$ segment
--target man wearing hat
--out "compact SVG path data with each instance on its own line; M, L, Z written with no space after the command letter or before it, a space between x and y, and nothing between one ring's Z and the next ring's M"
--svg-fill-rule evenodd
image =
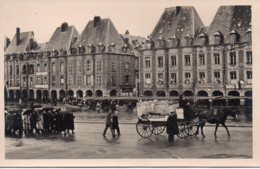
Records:
M170 145L174 142L174 135L180 134L179 133L179 131L177 121L177 116L176 112L170 112L169 116L166 123L166 131L168 135L168 141Z

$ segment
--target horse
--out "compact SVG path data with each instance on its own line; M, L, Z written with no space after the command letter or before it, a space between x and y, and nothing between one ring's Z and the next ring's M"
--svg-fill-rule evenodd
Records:
M216 124L215 129L214 136L217 137L216 133L217 133L218 128L220 124L225 128L229 137L230 137L230 134L228 129L226 125L225 124L227 117L230 116L234 118L234 120L237 119L237 113L235 109L233 108L224 108L220 109L214 109L205 110L200 112L194 113L196 114L195 117L198 118L199 118L199 123L198 121L197 129L195 133L195 135L198 135L199 133L199 128L201 128L201 133L204 138L205 136L203 130L203 128L207 122L211 124Z

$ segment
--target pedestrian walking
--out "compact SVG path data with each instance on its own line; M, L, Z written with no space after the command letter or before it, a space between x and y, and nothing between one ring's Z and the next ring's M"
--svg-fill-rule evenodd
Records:
M112 117L112 126L114 133L116 129L117 133L117 135L120 136L121 134L120 135L120 130L118 120L118 112L119 111L115 110Z
M110 128L111 132L113 137L115 137L114 130L113 132L112 125L112 121L111 117L112 119L111 115L112 117L112 112L111 111L109 112L108 113L106 117L106 124L103 134L103 136L105 136L108 128Z
M179 133L179 131L177 121L177 116L176 112L170 112L170 114L167 120L166 125L166 131L168 135L168 141L171 146L174 142L174 135L180 134Z

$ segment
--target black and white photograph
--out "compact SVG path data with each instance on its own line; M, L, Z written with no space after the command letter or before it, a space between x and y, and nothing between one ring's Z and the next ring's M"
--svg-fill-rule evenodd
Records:
M254 140L258 133L253 133L257 126L253 124L257 104L253 104L253 86L258 87L252 77L257 78L256 55L258 48L255 44L257 29L257 17L253 14L258 10L254 1L232 1L224 3L201 1L157 1L153 0L136 1L73 0L35 1L30 0L12 1L2 0L0 10L1 37L3 42L1 64L2 106L2 126L1 130L3 141L0 148L3 153L3 166L58 166L57 161L63 166L73 166L73 160L83 160L75 163L77 166L192 166L189 161L198 160L193 166L201 165L214 166L224 165L233 167L260 165L253 160L258 157L253 144L259 144ZM11 161L21 161L15 164ZM29 162L34 160L40 163Z

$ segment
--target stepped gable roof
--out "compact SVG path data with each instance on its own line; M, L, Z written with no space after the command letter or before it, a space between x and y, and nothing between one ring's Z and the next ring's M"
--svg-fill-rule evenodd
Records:
M222 34L224 38L224 43L230 43L230 33L232 32L236 32L239 34L240 38L240 42L246 42L247 40L247 30L251 29L251 6L222 6L220 7L219 7L217 12L212 22L209 27L208 31L210 44L214 44L214 35L217 31L218 32Z
M118 32L115 27L111 20L109 18L105 19L102 19L98 16L97 15L94 19L94 20L89 21L88 23L80 35L74 46L76 47L80 45L84 45L86 47L90 45L91 44L96 46L100 44L102 44L106 46L106 47L112 44L114 44L116 49L121 49L122 46L126 45L123 40L123 39Z
M180 44L181 46L185 46L185 36L189 36L194 39L195 38L200 27L204 27L204 25L202 21L194 7L186 6L178 6L176 7L166 8L150 36L153 41L155 41L160 37L166 40L171 37L175 37L174 36L180 40Z
M25 51L29 51L30 49L30 39L33 39L36 44L36 41L34 39L34 33L31 31L27 32L21 32L20 35L20 40L18 46L16 43L16 37L17 39L16 33L11 42L5 51L5 55L11 54L14 53L24 53Z
M57 28L48 42L46 48L46 50L50 51L54 50L58 50L58 51L62 49L68 51L72 45L76 40L79 34L78 33L78 32L74 26L68 26L68 24L66 23L64 23L60 26L62 27L57 27Z

